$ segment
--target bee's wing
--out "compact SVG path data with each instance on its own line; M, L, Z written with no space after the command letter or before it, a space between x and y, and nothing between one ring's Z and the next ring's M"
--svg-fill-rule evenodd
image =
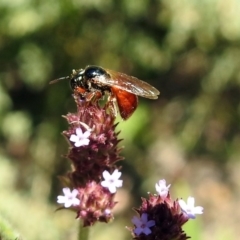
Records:
M110 76L111 77L100 77L97 81L101 84L107 85L109 86L113 86L122 90L135 94L135 95L151 99L157 99L160 93L156 88L145 82L135 77L127 75L123 73L112 71L114 70L105 69Z

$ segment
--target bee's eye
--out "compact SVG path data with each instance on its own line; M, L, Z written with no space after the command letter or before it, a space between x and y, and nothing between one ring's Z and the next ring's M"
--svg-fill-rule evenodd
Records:
M78 80L79 82L78 78L75 77L71 79L70 82L70 86L72 90L75 90L78 85Z

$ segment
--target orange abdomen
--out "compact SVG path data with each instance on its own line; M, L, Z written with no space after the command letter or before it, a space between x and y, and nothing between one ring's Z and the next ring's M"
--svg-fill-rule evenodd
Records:
M116 87L111 87L111 91L115 97L116 98L119 110L119 112L121 116L124 120L128 119L133 113L136 109L138 104L138 97L134 94L127 92Z

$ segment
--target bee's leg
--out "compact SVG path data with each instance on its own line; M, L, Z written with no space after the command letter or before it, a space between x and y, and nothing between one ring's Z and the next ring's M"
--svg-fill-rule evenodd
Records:
M109 114L114 116L115 117L116 117L118 112L116 98L112 95L110 95L104 108L109 111Z
M81 99L87 101L85 102L91 103L89 102L96 103L100 98L101 100L102 94L100 91L90 92L85 92L81 93L78 91L79 92L75 92L75 96L77 93L78 97L79 95Z
M102 97L103 95L101 91L95 91L93 94L92 99L91 97L91 101L94 103L97 103Z

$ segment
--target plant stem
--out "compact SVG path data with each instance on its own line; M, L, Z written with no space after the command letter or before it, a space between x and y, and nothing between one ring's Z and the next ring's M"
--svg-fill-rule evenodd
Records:
M89 227L83 227L83 223L80 221L79 227L78 240L88 240L89 238Z

